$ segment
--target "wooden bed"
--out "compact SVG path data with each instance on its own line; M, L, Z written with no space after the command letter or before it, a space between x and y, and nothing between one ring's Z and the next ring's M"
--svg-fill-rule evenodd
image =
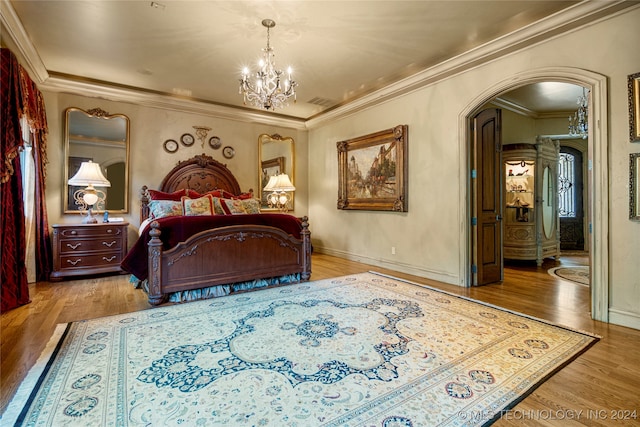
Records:
M276 279L282 276L294 277L299 281L308 281L311 274L311 244L307 217L296 218L286 214L255 214L251 215L233 215L234 218L212 218L238 221L247 219L246 224L223 226L198 232L169 249L163 241L160 221L152 221L148 233L150 239L147 244L148 256L148 273L147 278L148 300L151 305L157 305L166 301L168 295L173 293L240 283L260 279L270 279L269 285L283 283ZM171 193L183 189L190 189L202 194L215 190L224 190L235 195L240 195L240 187L235 177L225 165L203 154L179 163L169 172L161 183L160 192ZM278 215L277 219L295 220L299 225L298 237L273 226L261 225L270 216ZM147 186L142 188L141 207L141 223L150 215L149 204L150 200ZM227 293L235 291L232 285ZM258 287L266 285L262 282ZM252 222L252 218L259 221Z

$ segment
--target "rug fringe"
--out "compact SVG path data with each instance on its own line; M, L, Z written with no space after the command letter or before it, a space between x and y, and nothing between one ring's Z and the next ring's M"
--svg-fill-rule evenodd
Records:
M472 298L436 288L428 285L415 282L409 280L371 270L367 272L374 274L425 288L448 295L487 306L496 309L527 318L542 323L557 327L574 332L583 334L598 340L602 339L602 336L595 334L595 333L556 323L547 320L523 313L508 309L489 303L477 300Z
M0 416L1 425L14 425L17 421L17 419L28 400L32 392L39 380L61 339L68 327L69 323L62 323L57 325L51 337L34 365L30 369L7 407L6 411Z

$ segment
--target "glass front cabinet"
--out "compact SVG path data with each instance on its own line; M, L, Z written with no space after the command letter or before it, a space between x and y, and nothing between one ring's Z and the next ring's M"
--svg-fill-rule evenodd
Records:
M504 179L505 186L504 199L504 229L503 252L505 259L522 260L536 260L538 266L542 266L543 258L560 256L559 237L559 218L557 206L558 201L557 184L559 144L547 138L542 138L535 144L504 144L503 149Z

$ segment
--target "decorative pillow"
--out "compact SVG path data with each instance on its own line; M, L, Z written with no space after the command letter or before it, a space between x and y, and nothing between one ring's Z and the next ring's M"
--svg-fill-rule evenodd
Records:
M213 210L215 215L224 215L229 214L223 207L223 205L221 201L222 199L218 197L211 197L213 205Z
M153 200L149 203L150 217L155 219L172 216L178 216L183 215L183 206L182 201L160 200Z
M260 201L254 198L249 198L251 199L245 199L241 200L246 213L249 214L259 214L260 212Z
M183 197L182 200L184 215L191 216L209 215L213 215L213 205L211 197L207 195L196 199L192 199L187 197Z
M148 189L150 190L147 190L151 200L160 200L181 201L182 196L188 196L186 189L182 189L172 193L168 193L160 191Z
M245 214L247 213L244 207L242 200L232 199L220 199L223 209L228 214L233 214L231 215L240 214Z

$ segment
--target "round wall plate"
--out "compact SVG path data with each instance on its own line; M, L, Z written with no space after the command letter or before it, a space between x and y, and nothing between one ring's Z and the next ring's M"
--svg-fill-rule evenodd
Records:
M195 140L194 136L188 133L186 133L182 135L180 139L183 145L188 146L190 146L194 144Z
M231 159L235 154L235 150L230 146L225 146L223 149L223 156L228 159Z
M215 136L212 136L209 140L209 144L211 148L215 149L219 149L221 145L221 141L219 137Z
M168 152L169 153L175 153L178 149L178 142L172 139L169 139L164 142L163 146L164 150Z

